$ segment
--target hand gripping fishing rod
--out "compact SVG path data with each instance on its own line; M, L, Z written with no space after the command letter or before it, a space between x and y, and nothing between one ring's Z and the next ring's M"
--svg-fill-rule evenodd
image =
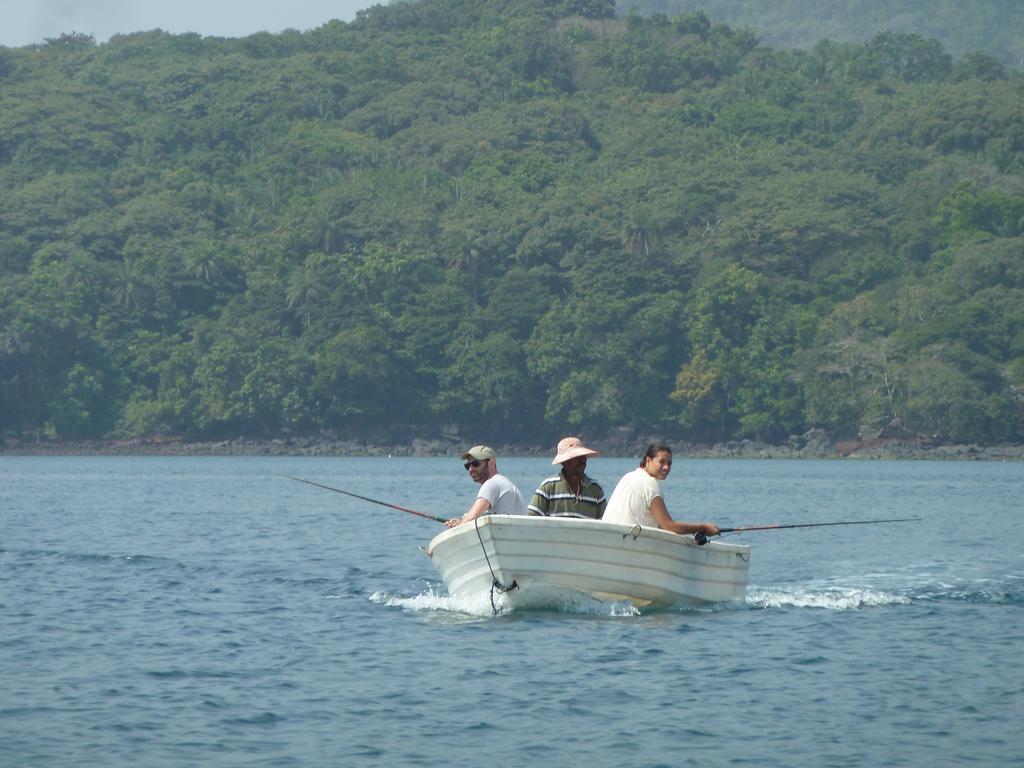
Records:
M394 509L400 511L437 521L443 523L447 522L446 518L417 511L400 506L343 490L302 478L281 473L273 473L273 474L293 480L342 494L365 501Z
M738 527L725 527L719 528L719 535L730 533L739 533L751 531L757 531L815 527L847 525L860 525L920 521L921 517L911 517L913 518L885 519L858 521L845 521L814 523L788 524L776 524ZM709 538L705 533L701 532L695 535L696 542L702 545L708 542Z

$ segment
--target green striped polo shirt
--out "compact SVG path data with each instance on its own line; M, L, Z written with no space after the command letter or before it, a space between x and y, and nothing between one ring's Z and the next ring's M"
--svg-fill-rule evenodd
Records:
M591 518L600 519L604 512L607 501L601 486L588 476L584 474L581 492L577 495L569 486L561 472L560 475L544 479L534 493L527 510L530 514L543 516L562 517Z

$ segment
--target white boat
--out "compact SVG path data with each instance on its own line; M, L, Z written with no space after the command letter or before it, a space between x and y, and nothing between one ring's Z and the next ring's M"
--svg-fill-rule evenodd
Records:
M486 594L494 588L506 592L514 604L534 591L552 587L575 590L605 601L628 601L640 607L696 604L745 599L749 562L749 546L713 541L700 546L690 537L654 528L608 523L597 520L530 516L488 515L436 535L426 550L452 596Z

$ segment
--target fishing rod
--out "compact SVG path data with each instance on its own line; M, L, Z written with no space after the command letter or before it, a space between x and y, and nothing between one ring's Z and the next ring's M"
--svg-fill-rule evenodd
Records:
M282 473L273 473L273 474L293 480L346 495L352 497L400 511L426 518L443 523L447 522L446 518L414 510L347 491L302 478Z
M911 517L913 518L884 519L857 521L844 521L813 523L789 524L776 524L736 527L719 527L719 535L730 533L739 533L751 531L757 531L815 527L848 525L877 524L920 521L921 517ZM695 535L698 544L707 543L708 539L707 535L701 532Z

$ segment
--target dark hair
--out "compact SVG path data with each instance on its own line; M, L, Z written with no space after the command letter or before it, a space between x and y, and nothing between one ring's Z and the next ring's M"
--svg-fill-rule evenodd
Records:
M659 443L651 443L648 447L641 459L640 466L643 467L648 459L652 459L662 452L667 452L670 456L672 453L672 449L667 445Z

